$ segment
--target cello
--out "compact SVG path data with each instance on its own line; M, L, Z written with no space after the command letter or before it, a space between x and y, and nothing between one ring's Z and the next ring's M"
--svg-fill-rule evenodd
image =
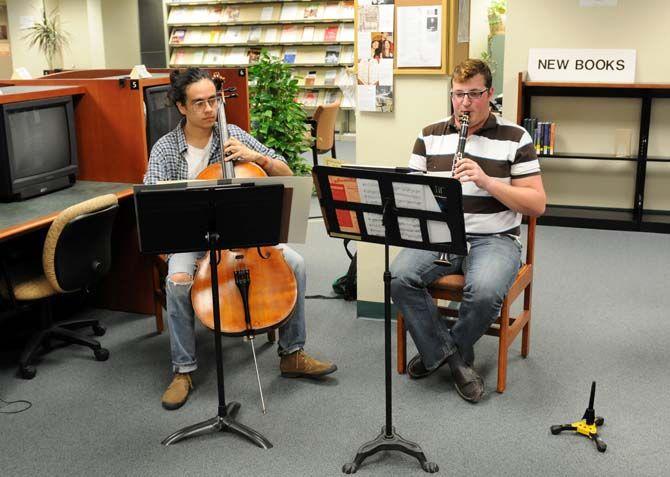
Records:
M243 249L219 250L217 258L218 295L221 333L230 336L246 336L250 342L261 400L262 412L266 412L254 346L254 335L276 329L289 319L297 302L297 286L295 276L283 256L281 249L275 246ZM219 162L209 166L198 175L197 179L228 179L236 177L248 178L268 176L257 163L225 161L224 143L229 139L225 113L225 93L233 91L222 89L223 79L215 73L214 79L220 99L217 112L221 156ZM198 265L191 292L194 313L206 328L214 329L213 299L211 289L210 261L207 254ZM236 224L241 228L245 224Z

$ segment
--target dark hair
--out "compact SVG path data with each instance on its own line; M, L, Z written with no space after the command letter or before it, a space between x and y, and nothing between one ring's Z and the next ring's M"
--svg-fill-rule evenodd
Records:
M207 71L201 69L199 68L191 67L184 70L173 70L170 74L170 88L167 94L169 99L176 105L177 102L181 103L185 105L187 99L186 90L188 86L203 79L207 79L212 81Z
M484 77L486 89L490 89L492 86L492 75L489 66L484 61L477 59L467 59L456 66L453 71L452 77L452 81L463 82L467 81L480 73Z

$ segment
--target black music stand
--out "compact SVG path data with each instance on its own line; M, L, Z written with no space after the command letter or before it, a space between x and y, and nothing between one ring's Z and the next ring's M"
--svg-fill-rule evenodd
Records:
M164 439L161 443L167 446L183 439L212 431L231 432L237 433L265 450L273 445L260 433L236 421L235 417L241 405L237 402L226 403L225 398L218 288L217 261L217 251L224 249L269 246L279 244L284 190L284 185L256 186L252 183L232 184L222 181L214 184L188 183L135 186L134 193L140 248L140 252L150 254L201 251L209 251L211 272L218 393L218 412L215 417L179 430Z
M424 470L431 473L439 471L436 463L428 462L420 446L399 436L392 424L391 357L391 317L389 255L389 245L451 253L462 255L467 255L461 188L460 182L454 179L405 173L407 169L392 169L356 167L342 168L315 166L312 172L328 234L333 237L383 244L385 249L384 289L386 422L378 436L360 447L353 462L344 465L342 471L348 474L355 473L364 460L377 452L390 450L402 452L416 458ZM435 242L433 238L444 237L444 226L448 227L449 235L447 241ZM427 207L424 199L428 194L437 200Z

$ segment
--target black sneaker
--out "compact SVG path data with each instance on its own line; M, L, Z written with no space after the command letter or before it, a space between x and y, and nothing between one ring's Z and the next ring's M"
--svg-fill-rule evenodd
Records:
M458 351L450 356L448 360L449 365L454 382L455 387L459 395L465 400L474 403L479 402L483 397L485 393L485 388L483 380L474 369L466 364Z
M415 379L419 379L424 378L430 375L446 363L447 359L445 358L438 366L431 370L426 369L422 360L420 354L417 353L409 362L407 366L407 372L410 378Z

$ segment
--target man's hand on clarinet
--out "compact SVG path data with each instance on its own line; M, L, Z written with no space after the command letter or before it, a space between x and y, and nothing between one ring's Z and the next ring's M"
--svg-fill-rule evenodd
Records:
M473 182L480 188L484 190L488 190L489 184L493 179L482 170L478 163L469 158L461 159L456 166L454 177L456 179L463 183L466 182Z

